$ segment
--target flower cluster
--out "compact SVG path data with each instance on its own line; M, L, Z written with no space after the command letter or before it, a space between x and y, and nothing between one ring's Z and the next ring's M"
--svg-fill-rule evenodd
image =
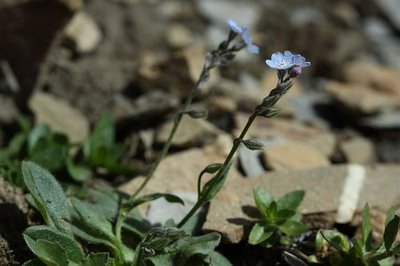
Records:
M248 30L247 26L241 26L231 19L227 20L227 22L228 25L232 31L240 35L242 38L247 48L247 49L250 53L257 54L259 53L259 47L253 44L253 39L251 35Z
M311 63L307 61L304 57L299 54L293 54L289 51L284 51L283 55L281 52L276 52L272 54L271 59L268 59L264 62L271 68L276 69L281 72L285 72L288 71L289 75L290 79L291 78L295 77L301 74L301 69L306 67L310 67Z

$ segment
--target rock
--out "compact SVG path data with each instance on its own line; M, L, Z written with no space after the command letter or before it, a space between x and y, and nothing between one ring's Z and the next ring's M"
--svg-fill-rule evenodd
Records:
M377 0L379 1L374 1L380 8L388 19L389 19L395 28L399 31L400 31L400 19L398 15L400 12L400 2L395 0Z
M365 138L360 137L357 137L347 140L340 144L340 149L342 152L348 163L354 163L365 164L370 163L374 160L375 156L375 151L374 146L371 141Z
M379 59L382 60L385 65L389 65L398 69L400 68L400 41L395 34L391 29L387 22L382 19L374 18L368 18L364 19L364 23L363 30L375 52L379 55Z
M3 95L0 94L0 107L1 105L0 112L0 124L7 124L12 123L16 119L19 114L19 112L15 104L15 103L11 97L7 97Z
M46 60L54 42L60 32L82 3L80 0L63 0L61 1L7 1L11 5L4 4L0 4L0 24L0 36L2 36L2 40L0 44L0 58L8 62L12 73L14 74L20 88L16 96L18 106L26 109L26 104L35 87L41 85L36 82L45 80L48 66Z
M181 192L177 191L171 193L179 197L184 201L184 205L177 203L171 203L167 201L163 198L160 198L150 203L146 215L146 219L150 224L159 226L164 225L167 220L172 219L177 223L179 223L195 204L197 200L197 193L191 192Z
M285 142L272 145L263 150L263 155L264 161L268 169L279 171L299 170L303 170L327 166L330 164L329 160L318 150L311 146L296 142Z
M102 39L102 35L101 31L99 27L92 17L84 12L78 12L73 18L67 26L64 33L66 38L72 45L75 52L79 54L83 54L93 52L98 46Z
M368 86L374 89L379 92L384 93L384 95L396 97L400 103L400 85L398 81L398 77L400 76L400 70L380 65L362 62L354 62L348 64L344 67L345 71L345 77L348 81Z
M353 179L351 175L353 166L329 166L317 169L285 173L281 172L268 173L256 178L234 180L230 178L215 199L211 201L208 214L203 230L221 232L224 242L237 243L243 239L249 231L254 221L250 214L256 212L251 190L261 185L270 191L276 199L291 191L299 189L305 190L306 194L304 200L300 206L299 211L304 214L337 211L342 203L340 199L345 190L344 185L346 180ZM387 209L400 203L400 198L398 194L398 177L400 173L400 167L396 165L379 165L372 167L356 166L360 169L365 169L365 177L356 180L362 183L359 195L353 195L357 200L356 209L361 210L366 202L372 207ZM382 198L382 191L386 193Z
M172 141L172 146L179 147L186 147L203 145L211 142L220 134L223 132L221 131L210 123L203 119L194 119L185 114L182 120ZM165 143L168 138L174 123L175 122L171 121L163 125L158 131L156 141L159 143Z
M210 19L216 24L222 26L226 26L226 20L230 18L241 24L248 26L248 28L253 29L255 25L258 21L261 14L261 10L255 2L234 2L227 0L204 0L196 2L198 6L200 13L204 16Z
M189 46L193 41L192 35L190 30L186 27L180 24L173 24L168 27L167 40L170 46L174 48L181 48Z
M212 163L222 163L225 159L232 145L232 138L225 136L224 137L220 137L212 144L203 148L194 148L168 156L163 160L153 177L141 194L158 193L171 193L175 191L186 192L197 192L197 176L206 166ZM121 190L129 194L133 194L143 181L144 177L135 177L134 179L120 186ZM237 180L242 175L237 171L233 165L229 173L228 179L232 179ZM204 182L210 177L205 175L203 178Z
M350 111L356 114L365 115L373 114L384 111L384 110L400 106L399 97L395 97L387 93L386 94L373 89L365 85L354 83L342 83L334 81L331 81L326 88L328 93L346 110L343 111Z
M249 150L249 149L242 145L239 149L238 152L238 156L240 163L241 168L246 176L249 177L255 177L260 175L264 173L265 171L261 163L259 156L260 156L260 152L258 151Z
M48 124L52 130L61 132L67 135L72 143L79 142L83 142L89 134L89 123L84 115L79 112L68 103L63 100L49 94L42 92L36 92L30 100L29 105L35 116L37 124Z
M336 137L326 129L304 124L293 120L290 120L277 117L272 119L267 119L260 117L255 120L255 121L249 130L247 136L249 138L256 138L260 139L273 138L283 138L308 144L314 147L327 157L331 156L335 149L336 141ZM237 136L241 131L247 121L249 114L239 113L235 115L236 128L234 135Z
M166 118L166 116L177 109L179 104L179 99L173 95L164 92L160 90L156 90L145 94L134 99L130 99L122 94L118 94L114 96L109 105L113 115L114 119L118 121L125 120L129 121L129 123L134 123L134 129L139 128L148 127L153 124L150 124Z
M400 111L395 111L391 112L386 112L380 113L374 116L368 117L362 120L361 123L362 125L376 129L396 129L400 128Z

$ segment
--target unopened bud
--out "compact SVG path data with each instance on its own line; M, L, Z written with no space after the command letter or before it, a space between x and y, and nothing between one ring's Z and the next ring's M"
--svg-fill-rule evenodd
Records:
M301 67L296 65L296 66L291 67L289 71L289 76L290 78L294 78L300 75L301 75L302 69Z

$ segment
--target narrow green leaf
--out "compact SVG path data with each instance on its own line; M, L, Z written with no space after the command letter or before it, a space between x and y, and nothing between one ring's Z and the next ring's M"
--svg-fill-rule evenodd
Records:
M201 192L201 197L204 197L206 201L212 200L215 196L222 188L224 184L233 161L231 160L227 166L220 171L211 179L205 184Z
M126 207L128 210L132 210L133 209L139 205L144 203L147 202L155 200L162 197L169 202L174 203L179 203L183 205L184 205L184 201L177 196L167 193L155 193L147 195L141 197L135 198L127 202Z
M243 140L242 142L248 149L253 150L263 150L264 146L262 143L256 140L252 139L246 139L248 140Z
M284 209L295 210L297 209L304 198L305 194L304 190L297 190L288 193L282 197L277 200L278 209Z
M266 218L267 216L267 210L269 206L272 202L273 201L273 197L271 193L264 188L262 187L258 187L254 190L253 191L253 197L255 201L257 209L258 209L262 216L262 217Z
M71 235L71 231L68 222L70 219L69 206L64 192L59 184L53 176L49 172L33 162L24 161L22 164L22 171L25 183L33 198L40 213L47 224L55 227L62 232Z
M370 251L372 248L372 228L371 224L369 208L368 204L367 203L364 207L363 212L362 219L363 217L362 226L362 243L366 251Z
M34 251L37 240L45 240L50 242L59 244L65 252L68 259L73 262L78 263L84 258L84 254L79 245L74 239L67 235L51 227L43 225L37 226L32 226L26 229L23 236L27 243L30 248Z
M78 217L73 216L73 224L76 226L83 225L84 228L89 234L101 239L112 242L115 240L115 236L114 236L112 224L99 212L96 209L92 204L84 202L76 198L72 198L71 201L74 209L77 213Z
M253 227L249 235L249 239L248 240L249 244L253 245L257 245L263 242L268 239L273 235L276 230L276 228L269 226L265 226L258 222Z
M392 220L389 221L385 228L383 237L386 250L388 252L390 251L395 240L396 239L399 228L400 219L399 216L395 215Z

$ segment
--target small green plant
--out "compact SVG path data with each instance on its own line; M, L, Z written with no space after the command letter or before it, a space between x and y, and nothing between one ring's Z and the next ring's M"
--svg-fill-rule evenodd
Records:
M393 211L389 210L386 218L384 234L381 242L374 243L372 236L372 230L368 205L366 205L363 210L363 217L361 234L361 238L356 238L351 240L346 236L339 232L332 230L323 230L319 232L316 238L316 243L317 253L327 249L327 245L332 247L337 251L326 258L330 265L337 266L355 265L353 266L387 266L394 265L394 255L400 255L400 243L394 243L399 230L400 220L399 216L395 215Z
M145 222L135 207L143 203L163 197L170 202L183 204L182 200L173 195L157 193L140 197L128 202L133 211L127 214L125 222L123 226L125 239L131 239L126 242L115 233L115 226L118 207L122 198L128 199L127 195L115 192L102 194L97 191L97 199L92 202L87 202L73 197L67 198L58 182L49 172L33 162L22 162L22 169L23 177L30 196L31 202L41 214L46 224L28 227L23 234L25 241L37 258L27 262L24 265L128 265L138 266L145 265L163 266L168 265L208 265L210 261L218 261L224 263L219 265L230 265L228 261L213 250L220 242L220 235L216 233L207 234L200 236L193 236L178 228L170 220L166 226L150 228L145 226Z
M61 133L55 132L47 125L39 125L32 127L27 119L22 117L17 120L21 131L12 138L8 147L0 151L0 162L1 168L0 173L5 179L11 183L19 186L23 186L22 175L20 171L20 165L22 160L29 160L35 162L51 172L58 172L65 171L75 182L82 182L86 180L91 176L94 169L101 168L110 173L121 174L133 174L138 172L138 169L119 163L125 150L124 146L115 142L115 129L111 117L109 113L104 113L87 139L83 144L79 143L71 143L66 135ZM83 163L77 164L76 162L79 156L79 148L83 149Z
M276 200L275 200L270 192L263 188L259 187L253 191L253 196L258 210L261 216L261 220L254 225L249 235L249 243L253 245L261 245L266 247L270 247L279 244L287 246L291 241L291 237L299 235L304 232L307 228L301 221L301 215L296 212L297 209L304 197L305 193L300 190L291 192Z

